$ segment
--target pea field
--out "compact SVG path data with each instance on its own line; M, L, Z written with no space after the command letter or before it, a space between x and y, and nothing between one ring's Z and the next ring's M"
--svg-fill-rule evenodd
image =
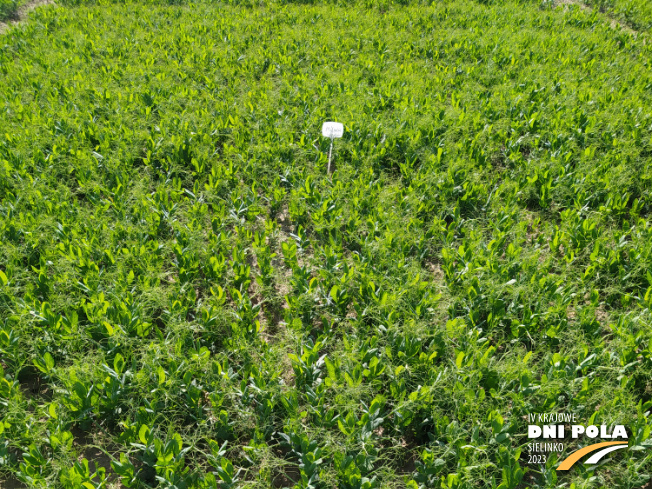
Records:
M398 489L651 488L652 474L652 6L645 0L435 0L431 2L376 0L137 2L67 0L39 7L0 33L0 488L178 488ZM528 461L528 414L570 412L587 424L626 425L629 445L596 465L578 464L566 472L556 470L560 461L587 441L567 439L565 449L536 464ZM327 171L329 140L320 133L325 120L344 123L344 136L334 141L332 174ZM0 0L0 20L16 17L17 1Z

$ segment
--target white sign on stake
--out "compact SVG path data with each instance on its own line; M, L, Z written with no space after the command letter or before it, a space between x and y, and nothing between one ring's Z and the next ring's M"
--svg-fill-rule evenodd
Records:
M330 138L341 138L343 134L344 130L342 123L334 122L324 122L322 129L322 136Z
M330 176L331 170L331 161L333 142L333 138L340 138L343 136L344 128L342 123L329 121L323 123L322 130L322 135L331 139L329 151L327 172Z

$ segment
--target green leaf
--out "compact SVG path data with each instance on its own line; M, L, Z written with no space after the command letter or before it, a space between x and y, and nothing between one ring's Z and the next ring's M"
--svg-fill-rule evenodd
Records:
M146 425L142 425L139 430L139 439L143 445L148 445L150 430L148 426Z
M463 360L465 356L465 353L463 352L459 352L456 358L456 359L455 363L458 368L461 368Z
M8 283L8 279L4 272L1 269L0 272L0 281L5 287Z
M163 384L164 383L166 379L166 375L164 369L160 366L158 366L157 370L158 384L159 386Z
M53 358L49 352L46 352L44 355L45 364L48 371L52 370L52 368L54 368L55 363Z
M118 353L114 359L114 370L120 375L123 371L125 363L124 359L122 355Z

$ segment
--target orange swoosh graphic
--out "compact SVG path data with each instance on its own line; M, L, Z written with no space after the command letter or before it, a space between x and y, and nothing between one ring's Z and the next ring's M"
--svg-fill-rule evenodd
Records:
M562 462L556 470L559 471L565 470L569 470L578 460L587 454L597 450L604 447L616 445L627 445L627 442L603 442L587 446L574 452Z

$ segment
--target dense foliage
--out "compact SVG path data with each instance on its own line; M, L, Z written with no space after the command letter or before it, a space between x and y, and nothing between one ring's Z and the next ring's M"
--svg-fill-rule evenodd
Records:
M31 487L144 487L447 488L640 487L651 478L652 334L652 167L652 48L644 33L620 29L601 11L535 2L455 1L429 5L235 5L42 7L0 38L0 472ZM558 476L555 456L545 465L529 465L524 450L527 413L575 412L581 420L628 425L631 449L611 456L606 466L579 466ZM335 145L335 174L326 176L328 143L319 134L324 120L343 121L346 133Z
M0 22L13 19L16 17L18 9L18 0L0 0Z

